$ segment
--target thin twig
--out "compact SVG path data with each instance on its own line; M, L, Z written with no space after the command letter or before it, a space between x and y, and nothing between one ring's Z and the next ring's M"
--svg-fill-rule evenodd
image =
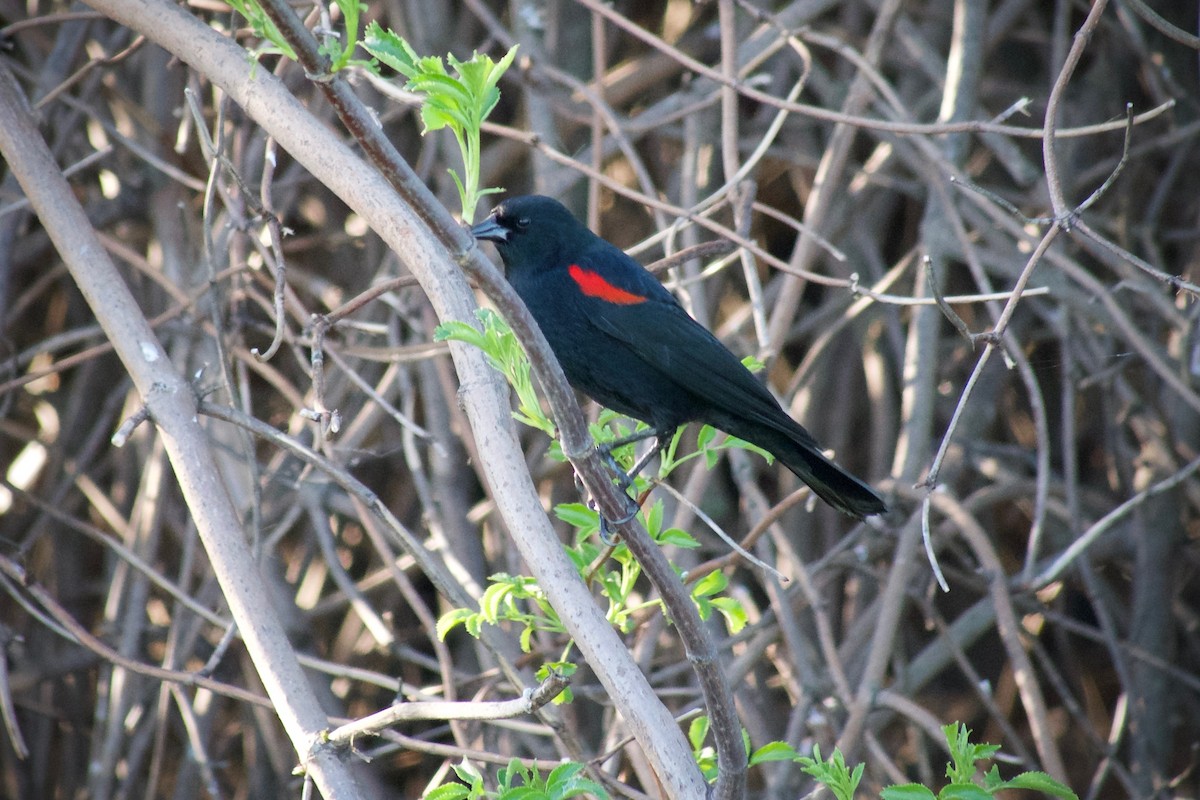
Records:
M401 703L338 727L327 734L326 741L336 746L349 747L357 737L377 735L383 730L402 722L418 720L495 720L530 714L556 697L570 684L561 674L553 673L535 689L526 689L522 696L513 700L485 702L478 701L457 702L426 701Z

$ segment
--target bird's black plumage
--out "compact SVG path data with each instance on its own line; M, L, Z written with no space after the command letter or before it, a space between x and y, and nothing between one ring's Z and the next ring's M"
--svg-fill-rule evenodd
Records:
M572 385L606 407L643 421L667 437L681 424L698 420L766 449L832 506L857 518L884 512L887 506L871 487L824 457L813 437L782 409L767 388L710 332L692 318L654 276L617 247L592 233L557 201L540 195L507 199L471 231L477 238L494 242L506 268L508 280L536 319Z

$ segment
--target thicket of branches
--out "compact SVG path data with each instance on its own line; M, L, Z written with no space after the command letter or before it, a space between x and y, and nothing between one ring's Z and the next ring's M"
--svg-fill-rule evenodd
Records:
M427 54L520 51L484 137L483 184L555 196L646 264L704 242L732 241L730 254L675 260L661 274L693 314L739 354L759 356L777 396L844 464L888 493L891 513L859 525L808 498L791 474L741 450L689 462L651 495L702 547L666 551L690 575L721 569L749 624L734 635L715 617L706 624L750 742L841 749L867 766L863 793L900 781L942 781L941 724L958 720L1003 749L1002 774L1043 769L1087 798L1194 796L1200 786L1200 582L1200 328L1197 324L1200 138L1196 8L1166 1L830 2L390 2L365 11ZM630 709L661 703L684 731L705 702L675 625L654 605L635 613L620 641L657 696L638 698L575 648L614 651L582 608L558 607L571 635L539 631L523 654L514 624L438 639L437 617L478 598L496 572L565 581L534 560L547 508L582 499L571 465L548 457L549 437L507 420L507 392L469 348L434 341L434 328L466 307L447 295L466 273L504 309L429 197L401 189L408 218L388 211L367 180L329 166L378 156L366 130L347 133L336 92L351 87L432 194L453 209L458 156L448 135L423 136L414 98L356 65L330 78L273 53L224 55L158 15L182 13L252 50L262 44L225 5L98 0L84 7L2 1L3 62L35 109L28 115L0 97L6 171L0 190L0 707L5 713L0 784L6 797L277 797L297 794L303 762L327 796L421 796L465 757L490 777L513 756L547 769L570 757L615 796L670 796L688 779L661 774L675 733L629 720ZM535 669L565 653L578 664L571 703L495 720L406 720L341 750L304 738L407 700L507 701L538 685ZM93 230L163 346L129 333L80 276L100 254L62 245ZM36 165L20 158L21 116L35 123L87 217L72 229L48 215L71 197L25 203ZM748 772L750 796L795 798L813 787L796 763L778 762ZM272 671L276 620L308 683ZM784 582L730 554L709 520L781 572ZM301 7L309 29L345 36L337 9ZM302 104L266 114L273 73ZM213 535L227 506L238 515L234 549ZM202 414L154 405L163 386ZM191 425L208 437L201 455L180 433ZM349 764L359 788L338 782L335 764ZM354 153L320 145L322 135L353 143ZM933 551L950 591L941 590L925 549ZM525 459L507 457L515 430ZM659 596L643 577L637 595Z

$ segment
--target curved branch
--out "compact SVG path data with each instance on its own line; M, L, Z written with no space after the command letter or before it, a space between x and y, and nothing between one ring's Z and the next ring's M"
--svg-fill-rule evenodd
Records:
M384 176L370 169L272 75L249 64L244 49L165 0L93 0L92 6L149 37L216 83L315 177L359 213L404 261L420 282L441 319L471 320L475 302L461 271L467 272L492 298L526 348L559 425L565 450L605 516L620 518L626 502L595 453L581 412L546 342L507 283L398 155L369 114L349 115L344 121ZM522 531L514 539L525 560L562 616L567 628L635 734L670 797L700 797L706 789L685 738L595 604L566 557L534 491L511 422L507 394L478 349L451 342L450 351L461 381L463 402L481 451L490 455L482 464L500 513L511 529ZM319 80L339 109L361 106L343 80ZM310 36L301 26L298 36Z

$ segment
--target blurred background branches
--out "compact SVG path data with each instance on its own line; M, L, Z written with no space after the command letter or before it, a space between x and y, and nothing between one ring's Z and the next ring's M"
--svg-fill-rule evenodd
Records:
M893 514L860 526L803 497L790 474L736 448L679 465L661 499L664 529L688 530L700 547L667 549L678 568L700 575L720 568L747 621L738 633L709 620L751 744L836 745L867 765L860 790L943 777L942 724L958 720L1002 749L1001 774L1044 769L1087 798L1196 796L1199 725L1200 348L1196 296L1200 201L1189 182L1200 162L1196 8L1168 2L895 1L429 2L393 0L366 8L362 18L400 32L419 54L502 55L521 45L482 140L480 185L554 195L647 265L707 241L733 241L737 251L672 260L660 274L689 310L739 354L760 358L772 388L843 464L891 493ZM437 315L409 269L363 221L209 82L211 77L82 5L0 2L4 58L35 106L41 131L173 362L209 401L260 421L361 481L446 573L401 552L368 506L313 459L215 420L204 423L263 577L332 725L408 700L511 700L569 648L559 632L536 630L523 653L515 626L482 643L458 629L442 642L436 619L485 591L490 574L527 574L481 468L489 447L472 436ZM153 425L130 427L123 448L109 440L142 402L7 170L0 197L0 560L21 567L37 592L0 577L0 707L12 715L0 747L0 790L10 797L275 797L296 791L296 753L263 699ZM515 756L545 770L569 756L615 796L659 796L657 780L585 663L578 664L570 702L535 718L406 722L354 746L374 760L357 768L365 795L420 797L467 757L487 777ZM457 212L459 156L449 135L424 135L416 98L346 55L345 73L425 184ZM620 631L659 696L686 729L701 695L669 621L649 602ZM521 428L529 471L546 508L581 498L544 432ZM751 796L797 797L813 785L797 764L777 761L750 771ZM256 69L277 74L320 120L338 121L297 63L261 51ZM253 51L262 43L224 3L193 1L188 11ZM702 520L706 517L788 578L786 583L738 560ZM339 6L298 9L320 36L346 36ZM922 520L950 590L942 593L922 552ZM644 580L632 586L636 600L654 600Z

